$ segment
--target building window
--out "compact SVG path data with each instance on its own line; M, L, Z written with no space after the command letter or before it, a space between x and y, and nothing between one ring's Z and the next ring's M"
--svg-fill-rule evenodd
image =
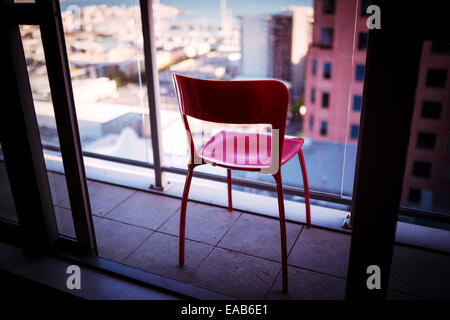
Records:
M357 81L359 82L364 80L365 65L357 65L356 68L355 77L355 81Z
M323 76L325 79L329 79L331 78L332 70L332 64L329 62L325 62L324 65Z
M317 59L313 59L312 62L312 75L316 75L317 71Z
M324 0L322 10L323 8L323 14L325 14L330 15L335 13L335 1L333 0Z
M447 75L447 70L445 69L429 69L427 73L426 82L426 86L429 87L444 88L445 86Z
M326 136L328 131L328 125L327 121L321 121L320 133L322 136Z
M311 91L311 103L315 103L315 100L316 92L315 88L312 88Z
M416 188L410 188L408 195L408 202L413 203L420 203L421 199L421 190Z
M368 16L367 9L370 6L371 2L370 0L362 0L361 5L361 13L360 11L361 16Z
M436 134L432 133L419 132L417 137L417 141L416 144L417 148L428 149L433 149L435 148L436 140Z
M450 54L450 41L448 40L433 40L431 44L431 53L436 54Z
M333 28L322 28L321 39L321 43L324 45L330 46L331 47L333 43L333 32L334 34Z
M443 176L444 181L448 183L449 181L450 183L450 164L446 164L444 170L444 178Z
M413 170L412 172L413 176L426 178L430 177L431 173L431 164L430 162L420 161L414 161L413 166Z
M367 32L360 32L358 35L358 50L366 50L367 46L368 34Z
M354 140L358 139L359 127L359 125L351 125L350 136L350 138Z
M441 110L441 106L442 106L440 102L426 101L424 101L422 106L421 115L422 118L431 119L440 119Z
M361 110L362 100L362 96L358 95L354 95L356 96L353 96L353 110L355 111L359 111Z
M309 130L312 131L313 131L314 127L314 117L312 114L309 118Z
M330 94L326 92L322 93L322 107L324 108L328 108L329 106Z

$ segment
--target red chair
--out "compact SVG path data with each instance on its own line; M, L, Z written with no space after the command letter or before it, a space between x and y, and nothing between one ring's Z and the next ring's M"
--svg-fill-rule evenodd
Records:
M231 180L231 169L267 172L273 174L277 187L280 222L282 264L282 283L283 291L287 292L287 255L285 217L282 186L281 166L298 153L304 182L307 227L311 226L310 209L310 196L305 163L302 148L304 140L299 137L284 137L289 97L288 89L282 82L274 80L230 81L203 80L172 74L181 113L188 135L191 153L183 195L180 218L179 257L179 264L184 265L184 249L186 210L189 191L194 168L199 165L208 163L227 168L228 196L228 209L232 211ZM233 124L270 124L272 128L272 134L252 133L243 133L228 131L222 131L207 142L200 153L196 151L187 116L210 122ZM241 146L237 145L237 141L241 141Z

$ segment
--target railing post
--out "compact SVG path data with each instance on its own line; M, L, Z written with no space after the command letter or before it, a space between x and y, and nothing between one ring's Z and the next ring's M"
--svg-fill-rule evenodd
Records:
M145 61L145 67L147 86L147 91L149 110L149 115L153 156L155 179L155 184L150 187L161 190L164 190L167 186L162 169L164 156L162 147L161 126L159 96L159 91L158 72L156 62L156 54L154 34L154 24L151 0L140 0L140 6L142 27Z

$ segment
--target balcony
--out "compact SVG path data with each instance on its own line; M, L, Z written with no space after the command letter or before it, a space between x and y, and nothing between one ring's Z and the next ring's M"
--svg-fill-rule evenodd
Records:
M186 251L186 263L184 267L178 267L178 231L180 199L88 180L88 185L99 252L99 256L149 272L154 273L231 297L241 299L344 299L351 235L315 227L308 230L301 224L289 222L287 226L289 277L289 295L281 294L281 270L279 240L279 225L277 220L238 210L230 212L223 208L191 201L188 205ZM446 254L397 244L394 248L394 254L388 299L446 299L450 298L444 279L450 279L450 257ZM49 172L59 233L69 236L75 236L64 176ZM3 188L6 181L4 167L2 167L2 196L7 194L7 187ZM2 215L7 214L7 202L2 200Z
M0 130L5 159L0 145L0 236L6 241L36 248L64 261L55 272L38 268L37 274L46 274L64 290L70 289L64 277L67 259L119 277L127 283L131 278L186 297L205 299L225 296L240 299L381 299L388 293L388 299L449 299L450 239L448 189L440 188L442 177L448 182L447 167L427 160L447 153L446 143L422 143L415 148L424 118L435 128L449 120L440 111L448 107L445 85L432 89L439 112L431 116L418 116L422 89L428 90L422 72L436 67L436 56L427 57L430 42L404 41L400 43L392 30L369 38L370 59L365 59L366 50L355 51L355 43L350 46L348 30L353 30L353 42L359 32L356 13L344 19L348 25L314 25L315 30L322 27L322 43L310 43L304 15L312 15L312 8L297 8L286 18L303 22L296 32L273 33L266 17L260 16L261 24L251 23L231 26L231 9L221 2L223 30L202 20L173 19L183 11L173 7L140 0L140 6L89 6L40 1L41 5L11 5L10 26L4 40L6 57L2 60L5 79L4 95L13 105L2 110ZM178 233L179 215L188 151L185 134L171 80L171 72L209 79L232 80L246 75L240 67L246 61L255 62L256 74L272 68L286 71L295 65L303 68L310 57L316 59L313 75L319 80L323 65L332 61L334 71L324 87L307 88L306 95L329 90L326 115L318 104L305 96L293 99L286 133L306 137L311 141L304 145L312 195L312 229L304 228L303 188L297 162L286 165L284 194L287 220L289 294L281 294L281 266L277 200L273 196L274 186L270 176L237 173L233 178L234 212L226 211L225 177L221 168L205 166L196 173L188 207L186 265L178 267ZM367 284L366 267L374 265L382 272L382 290L372 290ZM0 262L14 270L37 269L30 261L18 262L2 251ZM367 63L364 86L352 87L356 64L363 67ZM292 79L293 97L301 93L304 85L312 84L308 71L304 79ZM214 132L215 124L193 127L195 136L204 138ZM416 180L417 170L410 170L418 160L428 169ZM332 48L333 38L336 43L347 43L345 56ZM346 221L356 232L340 227L351 210L352 219ZM361 106L350 108L352 97L361 97ZM190 294L177 286L193 288L203 294ZM86 202L88 191L95 230L91 227L91 213ZM302 55L287 56L290 47ZM70 202L64 173L70 183ZM13 192L9 192L6 164ZM450 68L443 58L439 68ZM440 181L430 191L429 181ZM272 47L265 44L276 35ZM124 289L122 298L129 299L128 291ZM380 149L387 156L380 162ZM96 290L100 299L106 290ZM264 8L254 0L254 8ZM12 223L19 216L21 225ZM75 241L74 222L78 229ZM444 131L442 141L448 141Z

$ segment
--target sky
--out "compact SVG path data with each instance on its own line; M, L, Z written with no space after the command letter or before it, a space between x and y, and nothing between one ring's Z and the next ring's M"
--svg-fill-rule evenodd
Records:
M186 13L185 17L180 17L180 21L191 21L201 23L220 24L220 0L160 0L161 4L175 7ZM232 10L232 14L234 18L241 16L270 14L281 12L283 8L295 5L308 5L312 6L314 0L227 0L227 7ZM123 4L128 6L131 5L139 4L139 0L61 0L61 9L64 10L70 5L77 5L82 6L100 4L115 5L119 5Z

